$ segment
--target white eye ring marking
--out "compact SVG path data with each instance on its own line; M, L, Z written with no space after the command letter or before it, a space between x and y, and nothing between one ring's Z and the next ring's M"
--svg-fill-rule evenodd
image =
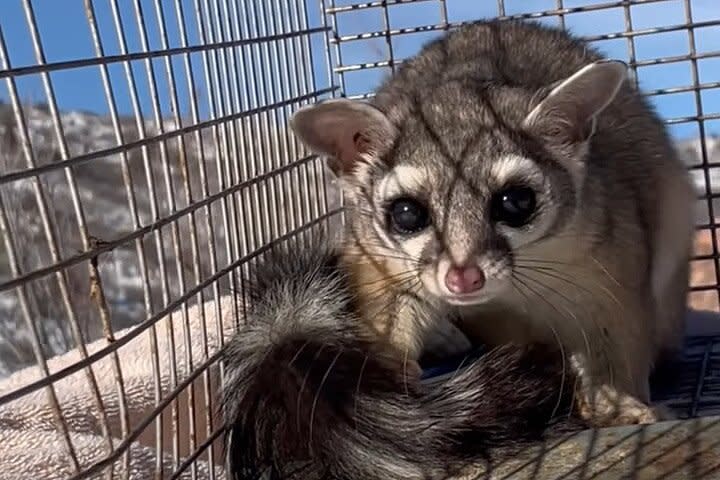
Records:
M515 178L530 178L538 176L541 173L536 163L532 160L523 156L513 154L504 156L492 162L489 173L491 177L497 185L502 185L510 181Z
M405 193L410 194L426 188L430 181L429 175L426 169L407 165L398 165L384 177L378 185L377 193L375 201L379 203L383 200Z

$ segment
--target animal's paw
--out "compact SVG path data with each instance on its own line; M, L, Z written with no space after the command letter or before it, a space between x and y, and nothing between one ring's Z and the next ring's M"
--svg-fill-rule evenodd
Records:
M650 424L675 418L670 410L662 406L650 406L630 395L620 392L609 385L605 385L581 392L578 396L578 412L583 419L595 427L607 427L638 424Z

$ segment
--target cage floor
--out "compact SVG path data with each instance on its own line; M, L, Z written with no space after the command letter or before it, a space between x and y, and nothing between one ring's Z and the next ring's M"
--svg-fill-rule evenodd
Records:
M673 369L676 374L672 382L653 389L653 400L670 408L682 419L704 416L720 415L720 335L688 336L683 354Z
M688 314L688 332L682 354L671 363L661 367L651 380L652 399L653 403L663 405L669 408L681 419L720 415L720 315L715 313L691 311ZM480 348L469 355L461 355L444 361L439 365L435 364L424 369L423 380L426 384L433 384L448 378L465 365L482 356L485 348Z

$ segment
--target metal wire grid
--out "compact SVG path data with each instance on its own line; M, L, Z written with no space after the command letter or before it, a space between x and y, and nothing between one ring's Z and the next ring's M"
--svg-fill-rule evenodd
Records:
M693 336L688 339L683 358L678 368L681 372L677 384L671 389L656 396L656 400L673 409L680 418L694 418L700 416L720 415L720 336Z
M460 0L391 0L360 3L340 0L321 0L333 32L331 40L336 82L349 98L367 98L372 96L372 87L417 50L416 45L475 19L494 16L503 19L530 19L582 31L583 38L616 58L625 60L631 67L636 83L653 76L659 77L677 66L685 69L689 82L643 90L655 104L664 96L695 111L691 114L678 116L665 115L665 121L672 133L693 131L698 144L690 148L694 155L685 158L698 186L698 230L710 236L709 246L699 250L693 261L693 267L707 269L709 263L714 274L711 281L695 282L691 287L691 300L720 312L719 296L720 274L718 261L717 216L720 180L717 176L720 166L720 157L711 150L709 125L715 136L720 129L720 104L713 95L720 91L720 41L714 37L698 48L697 32L717 32L720 27L720 6L699 0L635 0L611 1L562 0L475 2ZM677 45L687 45L684 53L665 56L638 56L638 41L643 41L643 51L652 41L669 39ZM677 15L665 25L634 28L634 18L642 7L646 16L649 7L658 12L667 9ZM603 29L603 21L593 28L591 20L600 14L600 21L612 16L615 24L622 24L623 30ZM422 13L412 18L416 23L409 22L402 11L420 7ZM365 25L370 24L377 28L367 31L356 27L360 22L352 18L362 15ZM699 8L703 13L702 18L693 10Z
M472 2L468 0L390 0L361 3L327 0L308 5L304 0L221 0L85 1L81 4L95 55L80 59L49 61L32 1L21 0L24 22L33 45L34 62L14 66L5 33L0 29L0 79L4 79L12 128L18 163L0 166L0 219L7 275L0 270L0 300L13 299L42 378L0 395L0 407L44 388L78 479L102 472L111 477L113 461L129 465L129 445L150 429L156 452L172 451L174 479L187 472L197 478L196 460L204 457L211 465L222 463L212 446L221 431L211 414L214 384L209 372L215 366L223 337L221 297L231 291L242 291L240 275L271 243L291 239L312 224L333 214L336 201L320 166L284 128L288 115L300 105L332 94L366 98L380 75L355 82L352 77L367 72L389 73L426 38L464 23L457 11L470 9L468 17L535 18L572 27L575 15L619 11L623 30L585 35L592 42L625 42L627 58L638 80L646 69L679 64L689 66L691 83L648 91L652 97L686 94L695 114L665 118L670 127L695 124L699 141L699 162L689 167L701 176L704 218L697 226L711 237L711 247L694 260L713 264L713 282L692 286L693 293L712 292L716 304L720 278L712 175L720 163L710 158L707 126L720 119L720 113L705 106L704 94L720 87L717 77L701 81L701 64L720 56L720 46L699 49L695 31L720 27L720 14L696 19L691 0L652 0L585 2L575 0ZM69 139L74 119L61 111L52 75L87 68L99 73L109 119L110 140L97 149ZM81 370L93 395L107 454L86 464L78 460L53 384ZM151 344L156 403L147 416L135 422L128 419L120 348L143 334ZM68 335L64 346L79 350L80 361L52 373L46 363L50 354L38 304L54 296ZM171 346L179 327L185 358L170 358L171 387L166 391L159 385L158 326L175 309L181 313L180 326L167 321ZM120 405L120 430L112 429L90 364L110 357ZM128 225L110 227L95 220L108 214L97 204L97 171L112 177L112 190L123 199ZM686 35L687 52L659 58L638 56L638 39L678 33ZM678 5L683 17L669 25L636 29L632 24L636 7ZM113 270L107 264L135 264L128 275L136 277L140 306L112 297ZM32 240L41 239L45 253L27 256L28 245L38 246L19 235L20 211L39 218ZM18 85L26 77L40 78L45 109L22 102ZM200 332L188 330L188 309L208 302L214 305L216 325L206 324L203 312ZM416 25L396 25L397 10L411 8L428 12L435 11ZM712 391L711 354L703 355L698 378L711 378L701 388ZM115 338L123 313L141 323L128 334ZM50 121L49 135L38 135L33 123L42 117ZM203 346L199 363L190 350L191 339L199 335ZM84 343L101 336L107 344L89 353ZM173 425L169 447L162 433L167 421ZM155 468L157 476L167 475L158 453ZM207 333L217 331L220 345L209 345ZM182 411L177 398L187 394L187 416ZM234 301L235 316L244 308L239 294ZM129 104L129 115L120 114L120 99ZM180 423L189 422L187 439L181 437ZM204 416L205 431L199 432L195 417ZM99 4L106 5L109 20L100 18ZM403 38L416 38L411 49ZM52 189L66 184L59 194Z
M4 157L0 179L0 229L3 239L0 293L5 304L22 319L33 357L42 374L40 378L0 395L0 407L44 388L74 472L71 478L85 478L102 473L112 478L112 462L122 461L129 476L129 445L154 426L157 478L168 474L160 452L171 450L174 468L169 477L177 478L187 470L196 478L195 459L205 455L210 466L221 463L211 446L222 432L213 415L214 399L210 373L225 337L221 296L243 291L239 274L271 244L293 238L313 224L331 215L322 167L285 129L289 113L303 104L335 92L314 70L315 55L327 29L316 14L314 25L304 0L239 1L197 0L106 2L86 0L81 5L95 56L76 60L48 61L36 3L21 0L24 22L34 50L34 63L15 67L5 31L0 30L0 73L9 103L3 112ZM110 138L91 146L69 136L78 117L62 112L52 74L84 68L93 69L100 76L109 122L96 121L84 134L101 128L110 131ZM100 431L106 443L106 456L80 461L53 384L82 370L92 395ZM151 343L155 404L147 416L133 423L129 417L120 348L144 334ZM133 264L129 276L140 279L136 328L116 339L117 317L123 302L110 301L107 288L118 264ZM119 406L119 431L113 427L91 365L105 358L112 359ZM50 346L66 333L65 347L78 349L80 361L51 373L47 360L54 352ZM22 102L18 86L25 77L40 77L44 107ZM167 321L171 363L161 366L158 351L158 322ZM47 332L42 322L44 309L55 301L60 306L51 312L62 316L60 333ZM201 306L202 330L190 332L187 312L192 304ZM99 196L124 197L123 214L106 210ZM182 329L185 358L175 358L176 328ZM216 325L205 324L205 302L214 302ZM162 434L169 409L173 435L169 449ZM191 351L192 337L202 337L200 363ZM85 344L101 336L106 344L91 354ZM170 386L165 392L160 382L161 369L170 368ZM173 325L167 314L177 309L182 313L181 325ZM238 318L243 305L239 293L235 298L233 318ZM187 414L180 412L177 397L187 395ZM206 336L214 329L220 344L211 347ZM119 99L130 105L130 115L119 113ZM180 437L181 422L189 423L187 439ZM202 416L207 431L198 432L196 417ZM43 119L52 125L48 132L38 132ZM23 224L36 215L35 230ZM178 363L184 362L184 374L178 372ZM198 401L205 411L194 412ZM98 176L112 179L101 184Z

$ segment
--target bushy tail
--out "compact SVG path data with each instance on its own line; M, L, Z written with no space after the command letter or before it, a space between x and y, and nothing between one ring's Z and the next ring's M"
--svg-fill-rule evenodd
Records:
M254 276L248 324L226 348L224 399L230 473L232 479L274 478L368 480L444 478L454 468L471 459L482 459L494 446L508 450L543 434L558 404L562 371L555 359L535 350L507 347L491 351L443 383L430 387L404 375L401 362L361 336L347 282L333 252L320 245L297 252L273 252Z

